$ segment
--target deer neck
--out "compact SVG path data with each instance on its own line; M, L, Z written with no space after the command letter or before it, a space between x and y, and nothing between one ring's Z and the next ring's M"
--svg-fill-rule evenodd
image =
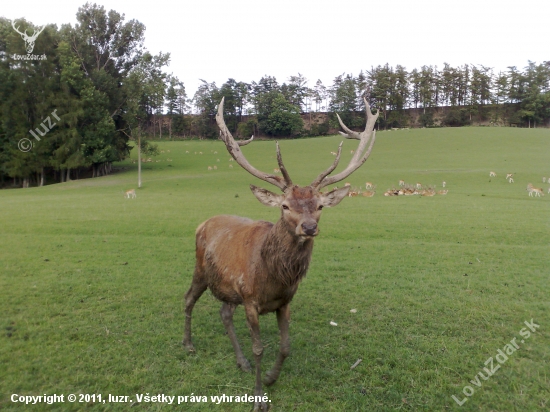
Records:
M296 284L306 275L311 258L314 242L313 238L304 238L296 235L290 230L285 222L281 218L272 228L268 234L262 247L262 256L266 264L271 279L275 279L282 284L290 286Z

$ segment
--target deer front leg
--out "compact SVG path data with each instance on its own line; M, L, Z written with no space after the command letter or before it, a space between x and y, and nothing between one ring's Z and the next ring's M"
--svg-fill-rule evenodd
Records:
M249 362L245 357L239 344L237 339L233 323L233 316L235 309L235 305L223 303L220 312L221 317L235 352L237 360L237 366L241 369L246 372L250 372L252 370Z
M283 363L288 356L290 351L289 329L290 313L290 308L288 304L277 310L276 314L280 333L280 350L274 366L266 375L264 382L267 385L271 385L278 379Z
M192 343L191 334L191 321L192 311L196 302L204 292L207 288L207 286L195 282L194 278L192 284L185 296L185 325L183 343L185 347L190 353L195 351L194 347Z
M259 399L262 395L261 366L261 361L263 353L263 346L260 339L259 316L257 308L250 304L245 306L245 308L247 323L251 333L252 343L252 347L255 358L255 363L256 375L254 395L255 399ZM259 402L255 401L253 412L262 411L266 412L268 409L266 402Z

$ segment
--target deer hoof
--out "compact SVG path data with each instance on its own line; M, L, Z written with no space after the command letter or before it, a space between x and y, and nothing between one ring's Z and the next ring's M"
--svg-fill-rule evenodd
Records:
M276 376L270 371L269 370L266 374L264 379L263 382L265 385L269 386L275 383L278 378L278 376Z
M265 402L255 402L253 412L257 412L261 411L263 412L267 412L269 408Z
M237 362L237 366L242 370L247 373L252 372L252 369L250 364L248 360L244 358L244 359L241 360Z
M183 345L184 344L186 350L191 353L195 353L195 349L193 344L191 343L185 343L184 341Z

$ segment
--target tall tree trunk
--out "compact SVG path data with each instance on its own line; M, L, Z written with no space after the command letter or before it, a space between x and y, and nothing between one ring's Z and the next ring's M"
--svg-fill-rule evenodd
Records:
M67 168L67 172L66 179L67 182L71 180L70 177L70 168Z
M44 186L44 180L45 176L44 171L44 167L41 168L40 186L40 187Z

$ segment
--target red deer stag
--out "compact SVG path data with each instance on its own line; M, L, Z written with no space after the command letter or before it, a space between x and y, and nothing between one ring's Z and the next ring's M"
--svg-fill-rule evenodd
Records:
M237 366L245 371L251 371L251 367L244 355L238 342L233 324L233 314L238 305L244 305L247 323L251 334L256 373L254 411L267 410L267 404L262 401L261 361L264 348L260 340L259 315L275 312L280 332L280 350L274 366L267 374L264 383L269 386L278 379L283 362L289 354L289 335L290 303L309 267L314 241L319 232L318 225L322 208L336 206L348 193L349 187L338 188L325 193L320 189L345 179L365 162L371 153L375 139L373 130L378 114L373 115L366 100L367 125L362 133L351 131L338 118L347 138L359 139L359 145L348 166L338 174L329 176L337 167L342 149L342 142L332 165L324 171L308 186L301 187L293 183L283 163L278 143L276 147L278 164L282 176L262 172L249 163L239 147L251 142L253 137L246 141L235 141L225 124L223 117L223 97L216 116L221 136L230 154L240 166L254 176L279 188L284 193L278 194L250 184L251 191L263 205L281 208L281 217L276 224L264 221L255 221L242 217L224 215L216 216L200 224L196 231L196 263L192 284L185 296L185 327L183 343L187 350L194 352L191 336L191 318L194 305L207 288L223 303L220 312L222 320L236 354Z

